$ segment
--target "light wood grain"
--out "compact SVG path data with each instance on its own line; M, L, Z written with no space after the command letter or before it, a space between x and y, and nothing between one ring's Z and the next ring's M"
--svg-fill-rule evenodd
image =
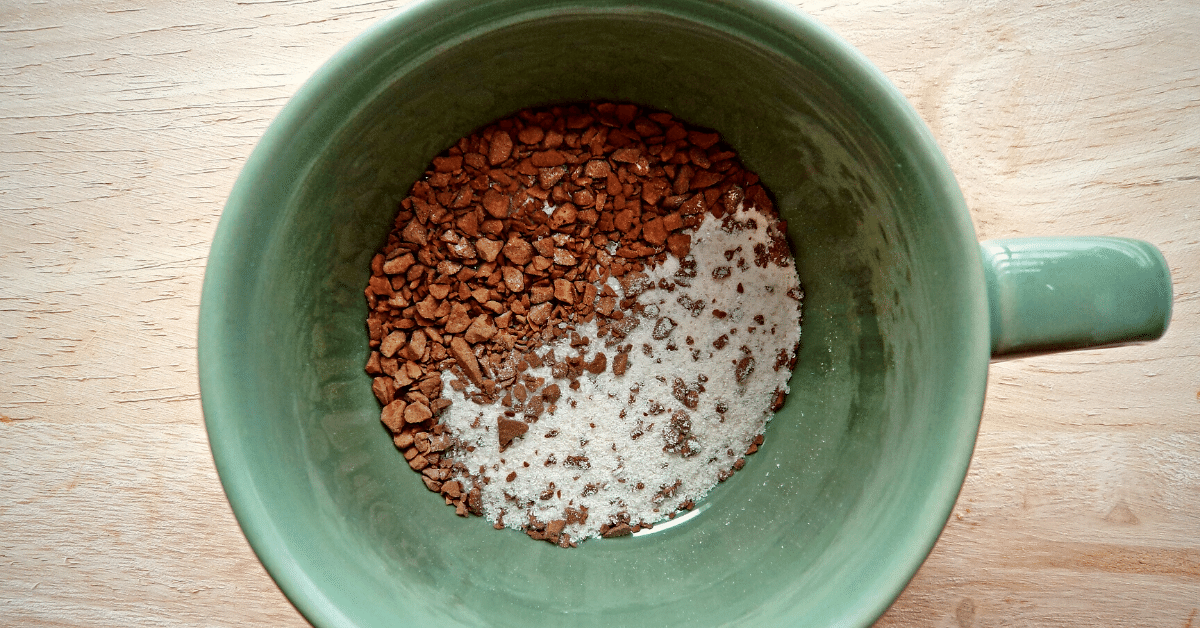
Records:
M199 406L195 359L197 312L206 253L224 200L244 160L272 117L323 60L401 2L278 1L193 3L78 1L0 6L0 626L304 625L249 550L226 503L210 459ZM959 178L981 238L1018 235L1091 234L1141 237L1161 247L1172 268L1176 294L1172 326L1161 342L995 363L974 462L953 515L935 550L880 626L1200 626L1200 155L1200 5L1186 0L1156 2L986 3L880 0L802 6L862 50L901 88L929 124Z

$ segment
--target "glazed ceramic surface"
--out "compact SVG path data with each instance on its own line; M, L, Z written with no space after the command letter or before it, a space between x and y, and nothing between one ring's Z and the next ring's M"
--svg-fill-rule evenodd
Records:
M989 303L988 295L1025 294L999 261L1003 249L988 249L988 274L958 186L923 123L882 75L834 34L790 9L762 2L447 0L426 3L384 21L348 46L305 85L274 122L247 163L224 211L212 249L203 293L199 350L203 406L216 465L239 522L264 565L301 612L317 626L863 626L881 614L913 575L944 526L966 472L979 422L994 336L1014 339L996 350L1054 348L1064 333L1039 334L1029 311ZM627 538L584 542L572 551L537 542L478 518L460 519L411 472L388 438L363 368L368 352L364 296L370 258L384 240L399 201L433 156L482 124L529 106L593 99L637 102L719 131L773 192L794 246L807 295L800 353L786 404L769 425L764 448L685 517ZM1082 340L1083 344L1131 339L1129 333ZM1055 281L1065 290L1073 271ZM1149 266L1134 281L1156 276Z

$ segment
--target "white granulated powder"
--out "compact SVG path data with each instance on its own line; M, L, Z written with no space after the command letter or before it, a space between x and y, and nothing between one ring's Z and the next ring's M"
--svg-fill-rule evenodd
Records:
M727 474L765 427L777 394L786 392L800 332L802 294L791 254L779 255L780 238L770 219L757 211L741 209L722 220L709 217L694 231L690 257L682 261L672 256L655 268L609 281L618 296L637 301L603 338L595 321L572 330L589 344L572 347L570 335L536 350L537 355L560 361L581 353L588 363L603 351L608 365L599 375L584 370L573 390L568 379L554 379L549 362L522 374L535 390L557 383L562 395L501 453L496 422L503 412L522 405L524 388L510 406L476 404L448 385L443 394L453 402L440 419L459 443L453 455L473 476L489 478L479 483L485 517L513 528L566 519L564 531L577 540L600 535L602 524L655 522L701 498ZM627 351L628 367L622 376L612 372L619 351ZM468 488L471 478L458 476Z

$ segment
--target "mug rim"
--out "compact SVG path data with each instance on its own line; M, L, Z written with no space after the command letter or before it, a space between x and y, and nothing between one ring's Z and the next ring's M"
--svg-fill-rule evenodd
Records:
M266 130L245 162L224 206L209 252L200 302L197 351L202 406L208 438L218 476L239 525L256 556L293 605L315 626L355 625L292 556L281 531L272 524L267 500L259 492L239 441L249 435L238 428L242 409L223 384L221 343L237 341L228 332L237 325L227 317L226 285L241 277L245 253L237 253L250 229L272 219L255 215L252 201L263 173L271 170L274 156L288 147L314 110L341 90L345 74L369 61L373 50L393 44L398 33L436 28L438 20L467 11L485 11L495 6L537 4L516 0L422 0L380 19L336 52L292 96ZM915 142L908 149L918 154L932 181L951 202L939 210L964 239L977 244L978 240L965 203L951 169L927 126L900 91L863 54L823 24L794 7L772 0L744 0L735 4L721 0L642 0L637 4L612 0L572 0L551 5L555 11L615 12L659 8L715 7L741 14L769 26L776 37L800 40L831 55L828 60L855 71L854 84L877 100L875 105L902 123L901 134ZM983 408L990 340L986 331L964 350L963 364L982 365L981 376L968 379L974 389L962 391L964 420L962 439L970 442L944 461L946 488L935 487L946 496L939 509L922 518L923 537L914 535L904 557L891 561L890 587L869 597L872 603L852 610L844 616L850 625L868 625L884 613L905 588L933 548L954 507L968 469ZM978 245L972 244L977 276L973 282L982 292L985 280ZM529 19L542 16L535 10L513 9L509 13ZM696 21L695 16L684 11L666 11L674 16ZM491 29L502 28L512 22L498 20L488 23ZM980 327L988 330L985 309Z

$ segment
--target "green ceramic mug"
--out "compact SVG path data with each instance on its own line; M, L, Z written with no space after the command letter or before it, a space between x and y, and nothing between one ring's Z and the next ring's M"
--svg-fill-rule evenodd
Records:
M956 181L926 128L898 91L857 52L826 29L783 5L717 0L434 0L390 17L351 43L315 75L283 110L248 161L228 201L212 246L201 305L199 360L203 406L216 466L239 522L262 562L297 608L318 626L868 626L894 600L930 551L954 504L969 463L982 409L989 359L998 355L1154 339L1170 319L1171 286L1162 254L1146 243L1117 239L1030 239L978 244ZM807 297L801 349L786 405L769 425L765 447L687 517L639 535L560 549L477 519L459 519L411 473L385 434L363 365L368 352L363 295L370 257L384 239L397 202L432 157L472 129L529 105L592 99L632 100L718 130L772 190L790 231Z

